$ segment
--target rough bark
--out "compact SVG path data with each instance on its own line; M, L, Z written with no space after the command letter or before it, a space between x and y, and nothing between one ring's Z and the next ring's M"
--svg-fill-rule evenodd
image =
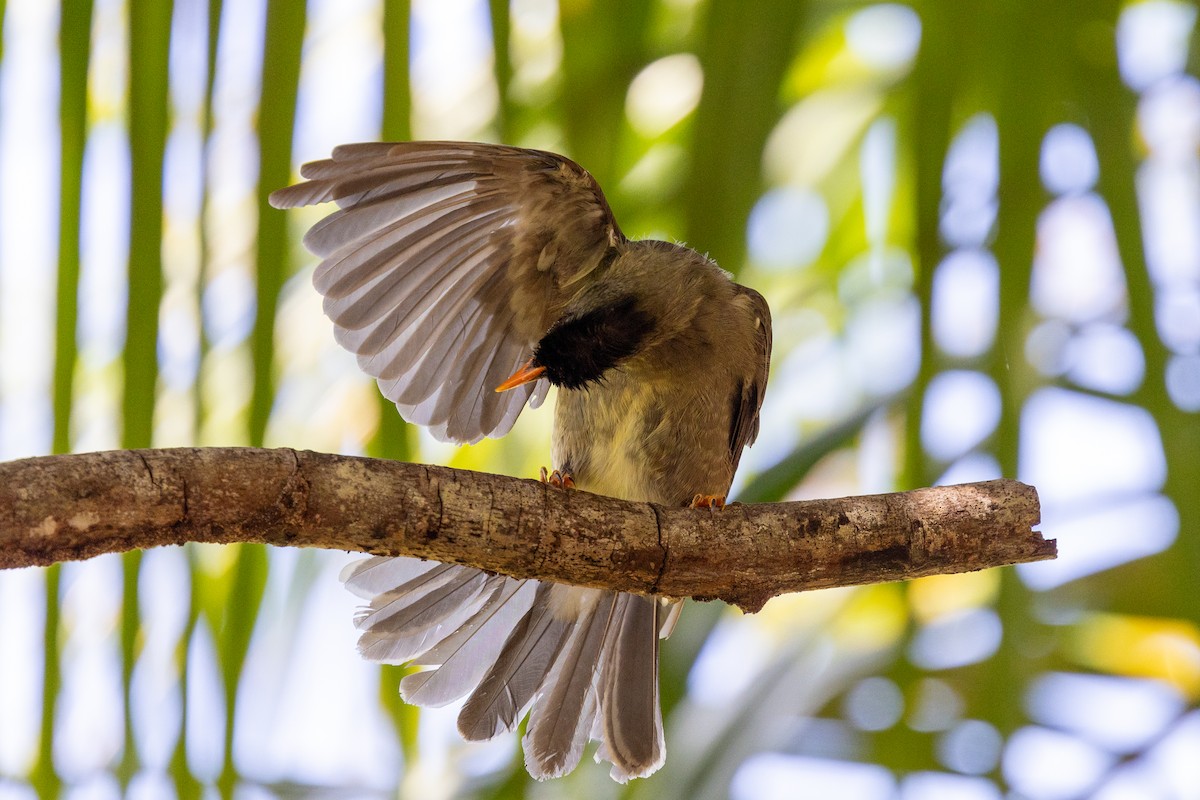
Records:
M195 542L255 542L424 557L514 575L636 592L723 600L754 612L774 595L808 589L897 580L1055 558L1055 543L1030 530L1041 518L1035 488L1004 480L862 497L752 505L734 504L715 512L624 501L575 490L564 491L531 480L431 466L282 449L202 448L105 452L33 458L0 464L0 568L41 565L139 548Z

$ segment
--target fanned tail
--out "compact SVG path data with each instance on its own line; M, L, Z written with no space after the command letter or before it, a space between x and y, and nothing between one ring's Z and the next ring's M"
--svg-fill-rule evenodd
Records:
M349 590L371 602L355 617L362 634L358 646L365 657L376 661L413 663L436 668L404 677L399 688L406 701L425 706L441 706L467 696L457 724L465 739L484 740L513 729L528 709L531 718L523 741L527 769L538 780L564 775L576 768L589 738L602 742L596 757L613 762L612 776L622 782L654 772L664 761L664 744L657 685L658 639L669 631L675 615L652 598L492 575L473 568L407 559L373 557L348 566L341 575Z

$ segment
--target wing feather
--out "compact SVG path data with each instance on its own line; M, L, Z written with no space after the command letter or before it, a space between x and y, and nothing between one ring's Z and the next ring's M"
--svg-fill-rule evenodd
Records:
M755 352L750 364L752 372L735 387L731 400L732 410L729 442L733 473L737 468L744 448L754 442L759 430L759 414L766 389L770 363L772 343L772 335L770 311L765 299L755 290L735 284L736 291L748 299L748 308L755 326L754 342Z
M517 367L570 301L626 242L597 183L573 161L551 153L497 145L448 142L413 142L396 144L372 143L339 146L330 158L306 164L300 171L306 181L271 194L271 203L281 208L333 201L341 208L312 227L304 244L323 261L313 275L340 344L358 355L359 363L407 420L428 426L437 437L464 443L507 433L530 397L544 398L545 384L497 394L491 390Z
M314 255L327 258L364 237L377 233L396 221L413 216L435 220L443 219L463 210L472 200L474 187L473 183L465 184L444 180L426 183L417 191L379 198L344 209L317 222L303 237L303 243ZM379 176L367 176L373 180Z

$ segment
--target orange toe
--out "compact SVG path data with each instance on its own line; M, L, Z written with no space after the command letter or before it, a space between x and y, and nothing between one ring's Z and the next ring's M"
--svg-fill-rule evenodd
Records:
M547 468L543 467L540 470L540 478L541 482L546 483L557 488L564 489L575 489L575 484L572 475L568 472L556 470L548 473Z
M700 508L719 509L724 507L726 498L722 495L714 495L696 494L691 503L691 508Z

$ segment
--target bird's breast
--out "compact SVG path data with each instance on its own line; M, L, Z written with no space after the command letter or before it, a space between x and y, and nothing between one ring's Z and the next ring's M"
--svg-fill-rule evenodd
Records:
M666 505L683 505L697 494L725 495L733 476L728 445L728 407L700 382L638 381L619 371L584 389L558 392L553 446L555 466L571 471L578 488L625 499L654 502Z

